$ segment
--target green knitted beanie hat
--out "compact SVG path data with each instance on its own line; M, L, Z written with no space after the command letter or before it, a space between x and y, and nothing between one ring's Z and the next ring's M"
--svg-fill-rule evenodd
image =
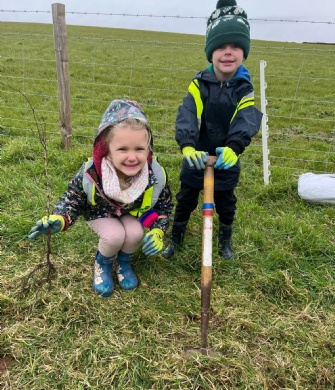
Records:
M247 15L243 9L237 6L236 0L218 0L216 7L216 9L207 20L207 26L205 51L208 62L212 62L212 53L218 48L226 44L235 44L243 50L245 60L247 58L250 50L250 27L247 19Z

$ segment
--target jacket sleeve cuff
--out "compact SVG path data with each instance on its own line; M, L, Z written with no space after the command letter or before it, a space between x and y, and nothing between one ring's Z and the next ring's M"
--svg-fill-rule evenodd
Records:
M245 148L239 143L235 141L230 141L225 145L230 148L234 151L237 156L241 154L244 150Z
M59 218L60 216L63 220L61 232L62 230L62 232L67 230L68 229L70 225L66 217L62 215L58 214L54 214L57 215Z
M195 145L193 141L189 139L186 139L180 142L180 148L181 152L185 147L191 147L195 148Z

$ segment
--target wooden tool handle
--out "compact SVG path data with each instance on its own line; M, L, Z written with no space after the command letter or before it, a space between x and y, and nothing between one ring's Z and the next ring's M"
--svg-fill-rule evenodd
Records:
M208 156L208 160L206 164L207 167L213 167L215 164L218 158L217 156Z
M202 349L207 349L207 340L209 321L211 287L212 279L212 247L213 225L214 203L214 169L213 167L217 159L217 156L208 156L208 161L204 173L203 222L202 247L201 285L201 345Z

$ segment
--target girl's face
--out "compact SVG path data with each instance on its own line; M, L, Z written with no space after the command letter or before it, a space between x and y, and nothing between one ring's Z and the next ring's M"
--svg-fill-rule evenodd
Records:
M133 129L130 125L122 128L113 128L108 145L109 152L107 156L108 160L112 162L115 168L119 178L124 180L135 175L140 172L146 163L149 152L149 137L147 129Z
M213 52L212 59L215 74L218 80L222 82L228 80L233 77L238 67L242 64L244 57L243 50L239 47L233 44L226 44L217 49Z

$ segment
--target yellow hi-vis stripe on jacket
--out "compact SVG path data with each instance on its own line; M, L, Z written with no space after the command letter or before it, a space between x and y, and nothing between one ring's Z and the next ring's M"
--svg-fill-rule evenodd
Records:
M189 86L188 90L193 97L195 101L197 112L197 116L198 126L200 130L201 124L201 118L203 110L203 103L201 97L200 89L199 85L199 81L196 79L194 79Z
M154 204L152 204L153 194L154 190L154 186L152 186L144 192L143 200L140 208L137 208L130 211L130 214L136 217L139 217L144 213L150 210L151 208Z
M143 214L148 211L156 204L161 193L166 183L166 173L163 167L160 166L154 156L151 165L154 174L157 181L153 186L148 188L144 193L142 203L140 208L134 209L130 211L130 214L139 218Z
M253 106L254 104L254 92L251 92L251 93L243 97L237 105L236 109L231 119L230 123L232 122L238 112L239 111L250 106Z
M193 97L196 105L197 115L198 126L200 130L201 124L201 117L204 109L203 102L201 98L201 96L199 82L197 79L193 79L188 89L189 92ZM236 109L230 121L230 123L232 122L238 112L239 111L247 107L255 105L254 104L254 92L251 92L251 93L243 97L237 105Z
M144 193L143 199L141 207L131 210L130 214L134 216L139 217L144 213L152 208L156 204L161 193L166 183L166 173L163 167L161 167L154 157L153 157L151 166L157 181L154 185L148 188ZM91 157L85 165L85 169L83 179L83 188L87 196L87 202L93 206L97 205L95 199L96 188L94 184L85 174L85 173L93 163L93 159Z

